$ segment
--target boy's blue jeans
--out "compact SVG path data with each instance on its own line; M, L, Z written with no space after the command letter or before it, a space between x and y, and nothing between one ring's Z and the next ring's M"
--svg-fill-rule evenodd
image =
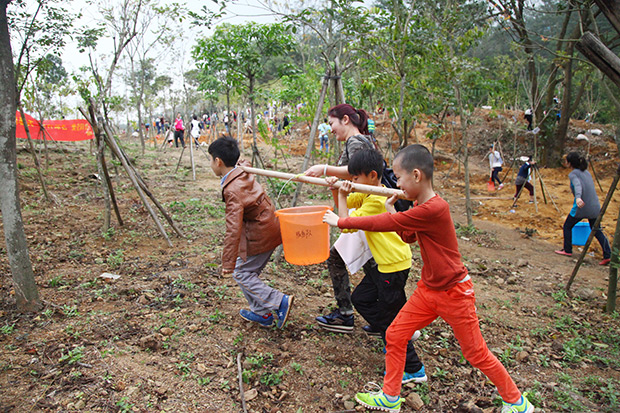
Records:
M320 148L322 151L325 147L325 151L329 151L329 141L328 136L321 136L320 139Z

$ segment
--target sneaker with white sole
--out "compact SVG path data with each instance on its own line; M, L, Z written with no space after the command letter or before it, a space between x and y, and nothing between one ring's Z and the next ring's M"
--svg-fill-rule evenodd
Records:
M501 413L532 413L535 411L535 407L531 404L527 398L527 394L525 394L521 396L521 399L516 403L507 403L503 401L503 405L502 408Z
M423 365L422 365L421 369L417 372L413 373L404 372L402 381L402 385L410 382L419 383L425 382L427 381L427 377L425 373L425 369Z
M354 326L354 318L353 314L349 315L343 315L338 309L328 315L320 316L315 319L321 328L329 331L343 333L352 333Z
M371 410L376 410L390 412L399 412L400 410L403 399L399 396L393 396L397 399L394 401L389 400L389 396L385 395L379 386L375 383L370 382L366 385L364 390L368 392L357 393L355 397L356 401L363 406Z
M425 373L425 369L423 365L422 365L421 369L414 373L405 372L403 373L402 384L405 384L410 382L419 383L425 382L427 381L427 377ZM384 373L384 377L386 373L386 371L385 370Z

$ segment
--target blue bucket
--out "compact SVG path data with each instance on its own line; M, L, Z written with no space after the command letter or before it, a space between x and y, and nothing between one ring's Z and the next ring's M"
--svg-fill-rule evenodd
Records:
M572 244L578 246L584 246L588 238L591 231L589 222L579 222L572 228Z

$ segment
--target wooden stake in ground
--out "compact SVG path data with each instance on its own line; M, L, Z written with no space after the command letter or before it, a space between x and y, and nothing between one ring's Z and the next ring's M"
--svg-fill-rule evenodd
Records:
M239 383L240 397L242 405L243 412L246 413L247 411L243 385L242 365L241 361L242 355L242 353L238 353L237 356L238 381Z
M565 289L568 293L576 275L587 253L589 247L593 239L594 239L595 231L594 229L599 228L603 217L615 191L617 185L620 178L620 164L608 192L605 200L601 208L599 215L594 223L593 228L583 248L583 250L579 258L567 283L567 284ZM617 255L616 258L617 261Z
M36 151L32 142L31 136L30 132L21 102L18 107L26 133L30 151L33 157L34 163L37 171L37 175L41 185L46 201L50 202L50 198L47 191L46 185L44 181Z

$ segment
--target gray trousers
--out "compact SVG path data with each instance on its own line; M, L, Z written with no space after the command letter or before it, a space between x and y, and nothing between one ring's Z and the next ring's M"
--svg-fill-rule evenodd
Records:
M233 274L233 277L241 289L249 304L250 310L255 313L262 316L277 310L279 307L284 295L283 293L270 287L259 278L259 275L268 262L274 250L269 251L261 254L250 256L244 261L238 256Z

